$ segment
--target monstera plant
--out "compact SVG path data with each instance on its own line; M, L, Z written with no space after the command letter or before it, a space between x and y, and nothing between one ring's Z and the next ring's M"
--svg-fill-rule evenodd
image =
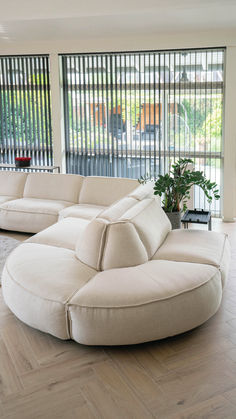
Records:
M190 167L194 164L193 160L184 158L186 159L181 159L174 164L172 166L169 174L159 175L157 179L154 179L154 194L162 197L162 203L163 209L167 214L172 222L174 215L178 218L178 222L180 226L181 211L186 211L187 207L187 202L190 197L190 191L193 185L199 186L203 191L209 203L211 203L213 198L218 199L220 198L218 189L216 183L211 181L206 178L202 171L196 171ZM146 183L148 177L141 177L140 182L142 183Z

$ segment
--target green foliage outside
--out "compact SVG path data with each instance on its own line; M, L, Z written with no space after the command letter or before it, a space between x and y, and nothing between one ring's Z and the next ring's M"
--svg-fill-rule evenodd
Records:
M175 98L176 104L175 114L169 111L167 117L167 134L168 140L167 145L178 150L192 151L194 150L220 152L222 148L222 96L205 96L203 93L202 97L196 97L182 96L179 98ZM158 104L159 98L161 101L161 95L156 94L155 97L152 91L149 95L143 91L135 93L127 89L126 93L118 91L113 91L112 99L110 93L104 92L103 99L106 111L105 120L107 122L112 109L114 113L119 113L119 108L121 109L122 119L126 125L128 131L132 127L133 133L137 131L143 103ZM70 123L71 137L79 141L83 139L86 130L87 140L94 143L94 134L98 134L107 141L109 137L109 132L103 127L94 126L94 121L88 107L86 113L86 125L84 118L85 107L82 105L82 122L81 119L81 113L77 101L77 112L75 105L75 97L73 101L70 92L68 95L68 119ZM174 104L174 97L170 96L169 102ZM88 106L89 98L82 96ZM95 103L101 102L101 96L98 101L95 96ZM90 97L90 104L94 100ZM147 124L150 118L147 115Z
M48 92L46 88L40 91L35 88L31 89L26 89L14 87L14 89L9 91L3 89L0 93L0 147L4 148L8 139L8 144L14 144L14 139L20 146L28 148L31 145L40 146L51 138L51 127L49 111L49 101ZM38 84L40 82L39 75L35 75Z
M193 99L185 98L182 101L182 106L180 109L180 114L185 120L190 132L192 147L194 138L201 149L203 145L206 151L210 150L216 152L220 152L222 147L221 141L222 139L222 122L223 118L222 111L223 106L222 103L222 96L207 98L203 97L201 98Z
M176 102L175 116L169 111L167 117L167 148L188 152L193 151L220 152L222 148L222 94L205 96L203 92L202 96L182 96L175 98ZM85 136L91 149L98 148L98 143L104 141L105 145L112 145L112 137L111 128L107 126L111 109L114 113L120 108L122 113L122 117L131 138L138 130L141 111L143 103L157 104L161 98L157 91L155 97L153 92L148 93L143 90L135 92L127 89L126 94L118 89L113 91L111 101L111 92L104 92L103 100L105 104L106 114L103 126L96 126L87 108L87 120L85 124L84 115L85 107L82 105L82 121L81 117L81 110L78 106L79 98L72 97L69 91L68 96L68 116L70 140L71 147L75 146L84 147ZM12 139L16 138L21 145L42 144L46 139L51 137L49 118L48 99L48 92L46 88L40 92L35 89L29 89L25 91L21 88L9 92L0 91L0 108L1 112L0 123L0 143L3 147L5 138ZM33 83L38 84L48 80L40 80L40 75L34 75ZM82 99L89 104L89 98L82 94ZM174 103L173 95L169 95L169 102ZM102 98L96 99L97 92L95 96L95 102L101 102ZM91 104L93 99L90 97Z

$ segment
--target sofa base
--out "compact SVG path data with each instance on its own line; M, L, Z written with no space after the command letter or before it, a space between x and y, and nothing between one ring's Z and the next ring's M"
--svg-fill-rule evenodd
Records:
M202 324L215 314L220 305L222 296L222 286L220 270L209 265L154 260L135 267L115 269L99 273L76 260L71 250L32 243L23 243L10 255L5 266L2 277L2 284L4 300L12 312L24 323L41 331L49 333L61 339L72 339L82 344L89 345L128 345L161 339L188 331Z

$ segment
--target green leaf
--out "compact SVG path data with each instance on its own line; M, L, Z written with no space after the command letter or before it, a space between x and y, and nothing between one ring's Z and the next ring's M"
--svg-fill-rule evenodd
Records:
M181 159L173 164L170 174L160 175L154 178L155 182L154 187L154 195L163 196L162 204L165 211L168 212L179 211L181 203L184 211L187 209L187 201L190 197L190 190L193 185L198 185L203 191L209 203L212 202L213 197L217 200L220 198L219 191L216 183L206 178L202 171L189 170L188 165L190 164L194 164L193 160L189 159ZM147 174L140 178L140 183L146 183L151 177Z

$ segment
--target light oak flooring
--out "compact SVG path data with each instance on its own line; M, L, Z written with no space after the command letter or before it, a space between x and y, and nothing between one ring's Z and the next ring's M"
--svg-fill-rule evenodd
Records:
M215 220L213 230L224 231L229 234L232 247L232 260L230 278L224 294L221 308L216 315L201 327L177 337L145 344L127 347L86 347L70 341L62 341L28 327L15 318L7 308L1 298L0 309L0 419L84 419L104 418L108 419L189 418L205 418L236 419L236 233L236 223L227 224ZM26 238L18 234L3 233L17 239Z

